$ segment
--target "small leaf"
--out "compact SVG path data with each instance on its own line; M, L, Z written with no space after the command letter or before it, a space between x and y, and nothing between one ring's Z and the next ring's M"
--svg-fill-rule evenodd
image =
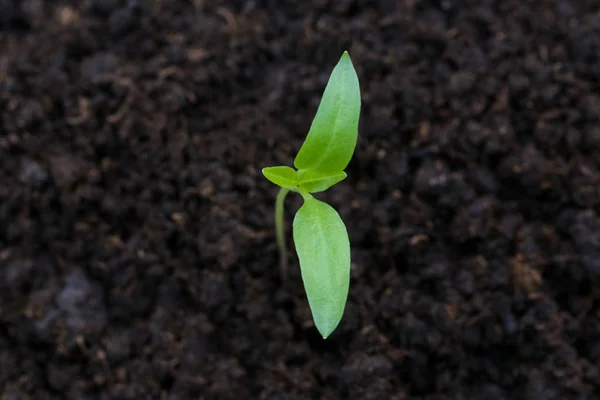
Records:
M293 236L300 263L302 277L315 324L321 334L325 339L338 326L344 311L349 288L350 272L350 245L346 227L336 211L329 205L312 197L305 197L303 206L298 210L293 223Z
M297 173L293 168L285 166L277 166L275 167L269 167L262 170L263 175L270 181L275 184L281 187L288 188L293 188L297 186Z
M321 192L326 190L337 183L343 180L347 177L347 174L343 171L335 173L324 172L313 170L303 170L297 172L298 180L298 186L311 193Z
M294 164L298 170L311 169L327 172L338 172L344 170L352 157L357 141L359 116L361 104L359 82L348 52L344 52L330 77L311 127L306 139L295 159Z

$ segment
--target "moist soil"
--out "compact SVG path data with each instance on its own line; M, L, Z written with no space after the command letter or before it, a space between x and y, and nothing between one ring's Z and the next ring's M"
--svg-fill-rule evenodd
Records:
M597 1L473 1L379 0L301 1L1 0L0 13L0 391L2 400L33 399L478 399L600 399L600 6ZM352 244L352 282L345 315L334 335L323 341L312 322L295 255L290 258L289 278L282 284L273 229L273 210L277 188L261 176L263 166L290 165L307 132L329 75L343 51L349 50L361 82L363 102L359 143L346 180L318 197L335 206L347 225ZM286 213L288 225L302 199L289 196Z

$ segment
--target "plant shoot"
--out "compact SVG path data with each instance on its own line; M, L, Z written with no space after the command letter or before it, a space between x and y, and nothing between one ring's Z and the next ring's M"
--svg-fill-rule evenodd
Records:
M350 161L356 146L361 102L358 78L348 53L344 52L331 74L308 134L294 161L294 168L283 166L264 168L262 172L267 179L281 188L276 199L275 214L275 227L283 279L285 279L288 260L284 228L284 201L290 190L303 196L303 204L293 219L293 238L300 265L302 278L315 325L323 337L327 338L338 325L343 315L349 290L350 272L350 243L346 227L337 212L329 205L315 198L312 194L324 191L346 178L344 170Z

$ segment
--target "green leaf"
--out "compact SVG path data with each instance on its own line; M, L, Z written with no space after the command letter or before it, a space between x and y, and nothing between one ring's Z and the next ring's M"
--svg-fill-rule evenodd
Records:
M339 182L343 180L347 177L347 174L343 171L335 173L324 172L313 170L302 170L297 172L298 180L298 186L303 189L311 193L322 192Z
M359 81L349 55L345 51L335 67L330 77L311 127L306 139L295 159L294 164L298 170L311 169L327 172L338 172L344 170L350 161L356 145L358 132L358 126L361 103Z
M293 224L293 236L300 263L302 277L315 324L324 339L338 326L344 311L349 288L350 272L350 245L346 227L336 211L329 205L308 195L304 199L304 203L295 216Z
M297 173L293 168L285 166L277 166L275 167L269 167L262 170L263 175L270 181L275 184L281 187L288 188L293 188L297 186Z

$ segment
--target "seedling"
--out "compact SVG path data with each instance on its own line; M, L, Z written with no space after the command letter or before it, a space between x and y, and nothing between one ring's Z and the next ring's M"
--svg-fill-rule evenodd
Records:
M312 194L324 191L346 178L345 169L352 157L357 142L359 117L361 104L359 82L349 55L345 51L331 74L308 134L294 161L295 169L287 166L265 167L262 172L267 179L281 187L276 199L275 214L275 227L280 256L280 265L283 279L285 279L288 260L284 228L284 200L290 191L298 193L303 197L303 204L294 217L293 226L293 237L300 264L302 278L315 325L325 340L338 325L344 312L349 289L350 273L350 244L346 227L337 212L329 205L315 198Z

